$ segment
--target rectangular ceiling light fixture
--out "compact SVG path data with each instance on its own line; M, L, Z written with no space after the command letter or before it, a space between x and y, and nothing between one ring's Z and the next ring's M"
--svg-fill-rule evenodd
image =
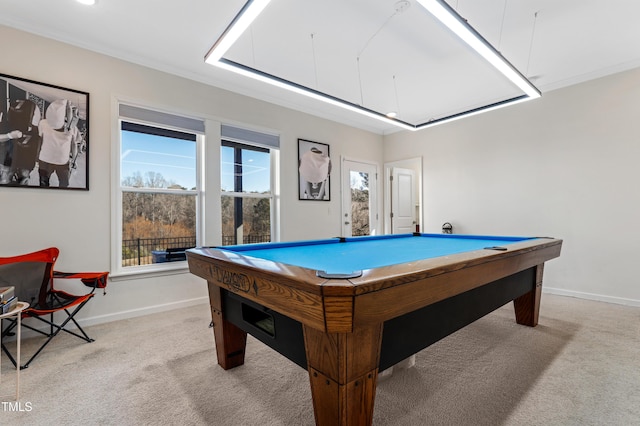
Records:
M337 106L350 110L404 129L413 131L440 124L540 97L542 93L487 41L443 0L415 0L447 28L456 35L523 92L523 95L433 120L418 124L413 124L327 94L224 58L225 54L243 33L262 12L271 0L248 0L206 55L205 62L242 75Z
M535 87L516 69L486 40L451 8L448 4L441 0L417 0L422 6L451 31L459 37L507 78L518 87L530 98L535 98L540 97L540 91Z
M215 65L244 32L262 12L271 0L249 0L243 7L216 42L205 57L205 62Z

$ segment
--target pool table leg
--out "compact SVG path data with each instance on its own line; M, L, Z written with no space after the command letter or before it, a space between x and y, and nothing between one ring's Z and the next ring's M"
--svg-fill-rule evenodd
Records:
M246 347L247 333L228 321L226 320L222 305L222 297L220 287L208 281L209 296L212 316L212 320L218 363L223 369L227 370L244 364L245 351Z
M316 424L320 426L339 426L372 425L373 413L382 335L382 324L377 324L371 327L358 330L351 333L326 333L303 325L306 352Z
M538 324L540 304L542 285L544 264L541 264L534 267L535 269L535 281L533 284L533 289L528 293L515 299L514 304L516 319L517 323L520 324L534 327Z

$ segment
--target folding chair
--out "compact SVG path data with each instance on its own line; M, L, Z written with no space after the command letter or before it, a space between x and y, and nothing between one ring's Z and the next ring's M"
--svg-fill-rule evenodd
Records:
M84 331L77 322L74 317L90 299L94 296L96 288L106 288L108 272L92 272L70 273L54 271L54 266L60 251L56 248L49 248L32 253L10 257L0 257L0 287L9 286L14 286L18 300L29 303L29 307L22 312L22 319L33 318L49 325L43 329L34 327L22 321L22 326L34 331L48 338L21 368L26 368L60 331L65 332L80 338L87 342L94 342ZM88 293L79 295L54 288L54 282L60 279L78 279L86 286L92 288ZM1 337L12 336L18 320L12 319L2 331ZM54 322L54 314L59 312L66 314L63 321L59 323ZM15 367L16 361L3 343L2 348ZM74 323L79 333L65 328L70 322Z

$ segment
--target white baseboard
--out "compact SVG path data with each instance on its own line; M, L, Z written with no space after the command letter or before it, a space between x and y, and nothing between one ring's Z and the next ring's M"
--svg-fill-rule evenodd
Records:
M209 297L202 297L165 304L152 306L109 314L85 318L75 318L81 327L86 327L120 320L133 318L151 314L163 312L203 304L209 305ZM49 332L49 326L39 321L31 320L29 325L45 332ZM22 337L26 338L38 336L40 335L35 331L22 327ZM65 328L71 330L76 329L74 324L70 321ZM7 341L15 340L15 336L7 338ZM90 332L87 333L92 337Z
M85 318L78 320L79 324L83 327L121 320L133 318L150 314L164 312L177 309L203 304L209 305L209 297L201 297L159 305L150 306L131 310L112 313L110 314Z
M590 293L553 288L543 286L543 293L546 293L583 299L598 301L629 306L640 307L640 300L616 297Z

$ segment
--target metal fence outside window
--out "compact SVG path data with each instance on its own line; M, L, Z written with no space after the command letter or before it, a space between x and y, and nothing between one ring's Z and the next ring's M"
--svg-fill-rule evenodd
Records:
M166 262L167 249L184 248L191 248L196 247L196 236L188 237L154 238L141 238L126 240L122 240L122 260L123 266L132 266ZM270 234L265 234L261 235L247 235L243 236L242 244L270 242ZM237 245L236 236L222 236L222 245Z
M270 234L266 234L258 235L254 234L252 235L244 235L243 240L241 244L262 243L271 241ZM234 235L228 236L222 235L222 246L230 245L234 245L239 244L236 239Z
M162 257L166 250L172 248L191 248L196 246L196 236L188 237L154 238L141 238L126 240L122 240L122 260L123 266L143 265L162 262L166 261L166 257Z

